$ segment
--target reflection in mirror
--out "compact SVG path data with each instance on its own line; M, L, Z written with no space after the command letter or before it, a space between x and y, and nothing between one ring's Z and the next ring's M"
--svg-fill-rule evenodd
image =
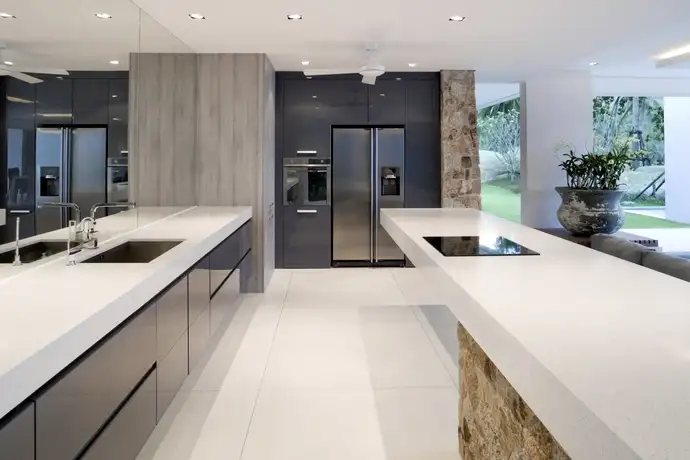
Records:
M5 146L0 152L0 198L0 244L14 242L18 217L20 238L66 239L68 221L89 216L90 210L95 204L107 202L127 203L130 199L130 102L130 67L141 53L191 53L187 47L129 0L3 0L2 9L15 17L3 20L0 29L0 112L7 122L0 133L0 144ZM101 208L97 213L99 241L106 241L147 222L138 220L139 211L123 208ZM59 203L74 203L79 207L64 206ZM0 246L0 253L14 245Z

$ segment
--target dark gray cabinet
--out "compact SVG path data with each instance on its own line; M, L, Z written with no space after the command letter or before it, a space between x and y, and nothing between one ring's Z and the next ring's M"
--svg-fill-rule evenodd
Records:
M157 397L157 419L159 420L179 390L188 374L189 359L188 350L188 279L186 275L173 285L156 300L157 328L157 360L158 364L157 383L158 392Z
M154 308L147 307L77 362L36 398L36 460L73 460L109 418L155 362L156 338L156 317Z
M47 77L41 84L35 85L36 89L36 121L37 125L65 125L72 124L73 114L73 85L71 79L62 79Z
M245 224L224 241L215 249L210 253L211 287L211 293L214 293L237 265L241 259L251 247L252 228L251 221Z
M135 460L141 449L156 425L156 373L153 369L105 429L90 446L80 460Z
M111 79L109 82L109 103L108 126L108 157L119 157L128 156L128 92L129 84L127 79Z
M209 257L204 257L193 269L188 276L189 298L188 316L189 328L189 369L191 370L197 363L199 358L209 341L210 337L210 280Z
M211 302L210 316L211 334L215 334L219 327L228 316L233 315L237 308L239 303L242 272L249 265L249 256L246 256L221 287L215 292Z
M73 123L84 125L104 125L108 124L109 105L109 79L95 79L81 78L73 80Z
M23 460L35 460L34 443L34 403L29 403L8 416L0 422L0 459Z
M406 121L406 86L404 81L400 80L380 80L374 85L368 87L369 95L369 123L375 125L404 125Z
M285 268L329 268L331 264L331 206L302 206L298 207L292 206L283 207L283 260Z

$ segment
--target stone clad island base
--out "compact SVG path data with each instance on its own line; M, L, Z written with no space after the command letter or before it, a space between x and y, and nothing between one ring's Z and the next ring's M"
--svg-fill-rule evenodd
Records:
M459 446L463 460L569 460L570 458L538 418L463 326L458 322L460 386L459 415Z

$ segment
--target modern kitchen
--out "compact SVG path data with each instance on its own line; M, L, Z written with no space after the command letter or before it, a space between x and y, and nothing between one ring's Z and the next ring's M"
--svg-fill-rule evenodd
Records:
M0 198L0 460L229 460L389 458L498 459L688 458L685 414L690 407L686 358L688 315L678 300L690 295L688 284L482 211L475 70L422 63L426 53L386 49L386 39L365 41L330 59L333 42L314 47L310 57L278 45L279 37L313 37L309 15L283 11L276 1L272 51L234 43L241 33L260 44L255 16L234 30L213 16L229 6L210 0L202 12L179 0L173 8L155 0L102 0L88 7L80 0L22 2L11 0L0 6L0 189L7 191ZM642 292L611 292L610 279L649 286ZM466 17L443 11L443 25L461 26Z

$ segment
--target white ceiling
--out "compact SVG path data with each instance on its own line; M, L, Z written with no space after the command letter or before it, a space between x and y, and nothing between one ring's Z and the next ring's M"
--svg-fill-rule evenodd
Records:
M566 69L587 69L590 61L600 62L593 72L606 74L618 72L617 68L625 68L626 72L655 70L651 57L669 48L690 42L690 2L686 0L464 0L358 0L336 1L312 0L263 0L247 1L207 0L133 0L142 8L197 52L266 52L277 70L300 70L302 60L309 60L314 68L360 66L365 59L363 49L368 41L379 43L381 60L390 70L409 70L407 62L418 62L417 70L476 69L482 81L516 81L535 74ZM286 21L287 13L299 13L305 15L302 21ZM452 15L462 15L468 18L463 23L450 23L447 18ZM192 21L186 15L193 12L205 14L205 21Z
M312 68L349 67L362 65L365 59L364 47L369 42L378 42L380 59L389 70L410 70L406 63L418 62L416 70L476 69L481 82L516 82L534 75L563 70L589 70L598 75L619 76L690 77L690 69L656 69L652 57L671 48L690 43L690 0L466 0L462 3L455 0L339 0L133 0L146 12L141 15L136 5L128 0L0 0L0 11L17 15L15 20L0 20L0 40L18 52L11 60L17 64L78 70L121 70L126 68L128 53L137 51L164 52L266 52L277 70L301 70L301 60L310 60ZM450 23L447 18L452 15L463 15L468 18L463 23ZM99 20L92 15L102 11L113 14L112 20ZM187 16L191 12L206 14L207 20L194 21ZM302 13L302 21L287 21L287 13ZM121 60L120 66L110 66L108 60ZM598 61L600 65L588 68L589 61Z

